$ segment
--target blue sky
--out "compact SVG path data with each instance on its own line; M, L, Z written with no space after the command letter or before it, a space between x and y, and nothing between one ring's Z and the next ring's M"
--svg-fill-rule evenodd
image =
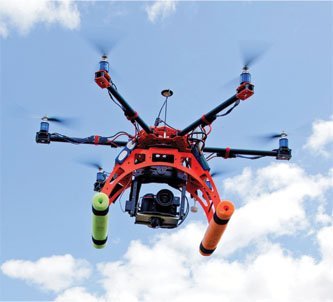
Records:
M332 2L189 2L185 1L139 2L60 1L56 2L6 0L0 3L1 105L1 246L0 301L168 301L195 301L220 298L226 301L333 301L329 286L333 281L332 209L333 75L333 11ZM75 136L110 135L121 130L133 132L132 126L92 79L98 66L99 56L89 42L92 32L99 36L105 32L105 41L118 41L110 55L111 75L120 92L140 114L147 123L152 124L163 101L159 91L169 88L175 91L168 108L168 123L181 129L221 102L233 95L235 87L224 84L241 73L242 61L239 45L246 41L270 45L269 49L252 69L255 96L239 105L230 115L215 122L206 145L213 146L271 150L277 147L277 142L263 144L255 135L286 130L289 134L293 157L287 164L268 158L254 161L216 159L211 161L212 168L225 170L227 174L216 179L222 198L232 200L236 206L236 212L218 249L209 259L200 256L197 249L207 224L204 213L190 214L181 228L174 230L153 230L137 224L115 204L110 210L109 244L104 250L95 250L91 244L91 202L95 171L79 164L80 159L100 160L107 171L111 171L117 150L101 147L64 144L36 145L34 138L40 122L30 116L47 114L79 118L77 125L70 129L51 124L51 131Z

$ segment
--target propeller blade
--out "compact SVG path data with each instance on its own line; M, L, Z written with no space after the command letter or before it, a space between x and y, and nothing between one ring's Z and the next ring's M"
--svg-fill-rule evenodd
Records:
M262 142L267 143L274 140L283 137L281 136L286 136L288 135L284 132L279 132L281 133L271 133L255 136L256 139Z
M241 55L243 65L243 69L247 69L251 67L261 59L266 53L269 49L270 48L270 44L266 42L260 41L243 41L239 43L239 48ZM238 76L223 84L222 87L224 89L232 87L237 87L239 84L240 80L239 76Z
M89 30L85 32L84 37L85 39L88 43L100 56L104 55L108 56L112 50L113 51L116 48L119 43L120 39L120 36L119 31L110 33L108 28L104 26L99 26L97 27L93 27L89 29Z
M62 123L65 121L63 119L52 117L47 117L46 119L51 122L55 122Z
M116 29L110 30L109 26L95 26L90 28L83 32L83 38L94 52L99 55L98 56L100 60L102 56L106 56L110 64L110 73L113 76L117 76L117 78L121 78L118 73L117 68L114 63L113 56L109 54L114 53L115 49L119 46L120 42L124 37L122 30Z
M72 118L68 117L69 118L62 117L50 116L44 116L40 119L46 121L60 124L64 126L69 127L73 126L78 123L76 118Z
M225 169L213 169L211 173L211 176L214 177L218 177L223 176L229 173L230 172L229 169L223 168Z
M99 170L103 170L102 166L100 162L95 160L90 160L84 159L86 160L78 160L77 162L82 165L92 168Z
M217 177L222 175L224 173L221 171L215 171L211 173L211 177Z
M261 59L269 49L270 48L270 44L266 42L262 41L243 41L241 42L240 43L240 50L243 63L243 66L248 68L251 67Z
M223 90L224 89L229 88L232 88L230 87L234 88L239 86L240 79L239 81L239 76L236 77L228 81L222 85Z
M75 127L79 123L79 119L74 117L69 117L51 116L38 114L34 113L23 106L19 104L14 103L11 108L12 116L13 116L19 119L28 120L26 119L42 120L55 123L61 124L62 126L69 127Z

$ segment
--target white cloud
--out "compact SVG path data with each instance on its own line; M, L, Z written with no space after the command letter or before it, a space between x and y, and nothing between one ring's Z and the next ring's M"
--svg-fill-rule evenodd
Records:
M155 23L159 18L163 19L175 12L176 8L176 1L174 0L160 0L156 1L152 4L147 6L146 9L147 14L150 22Z
M299 257L293 257L291 253L285 250L280 245L265 242L245 260L228 260L218 253L210 258L205 258L198 255L197 246L197 239L202 237L202 226L192 223L181 230L167 235L157 236L152 244L146 245L136 241L132 243L123 259L119 261L99 264L98 269L101 274L101 283L104 289L104 294L99 297L82 288L72 288L67 290L57 298L56 302L76 301L103 302L107 301L128 302L149 302L153 301L166 302L171 300L176 302L187 301L196 302L220 299L227 302L240 301L258 301L283 302L305 301L309 302L326 301L332 301L331 285L333 281L333 273L332 269L333 259L333 227L324 227L318 231L316 238L322 258L318 260L305 254Z
M74 287L66 290L55 299L55 302L73 302L77 301L88 302L106 302L105 300L94 295L89 293L85 288L81 287Z
M91 272L90 266L87 261L73 258L70 254L60 256L54 256L43 258L41 258L35 262L22 260L11 260L4 262L1 266L2 273L12 278L20 279L39 286L43 289L58 292L72 286L76 282L83 280L89 277Z
M223 239L223 246L220 247L222 252L226 254L230 254L238 249L247 246L250 242L261 240L269 235L277 236L289 234L294 234L309 227L309 215L306 211L305 202L311 200L311 210L322 214L324 201L323 196L330 188L333 188L333 174L330 170L327 175L309 175L300 167L294 164L279 163L275 163L255 172L250 169L246 168L241 175L226 180L224 184L224 197L233 192L244 204L244 206L236 210L230 222L229 229L226 233Z
M323 261L332 267L333 263L333 239L332 241L333 235L333 226L329 226L323 228L319 231L317 236L320 247L320 249L323 259Z
M107 263L102 263L98 265L98 269L102 275L102 284L106 292L106 297L108 301L155 301L163 301L171 296L182 291L188 289L188 280L191 279L189 268L202 258L199 254L198 248L204 229L202 225L190 224L186 228L179 231L154 237L154 241L149 245L145 245L138 241L133 241L130 245L127 252L122 261ZM128 286L130 290L124 290Z
M330 214L328 214L325 210L325 205L320 205L318 208L315 219L316 223L323 225L329 225L333 224L333 212Z
M331 155L332 155L333 148L332 150L333 138L333 115L330 120L319 120L314 122L312 126L312 133L310 137L308 139L304 147L304 148L308 148L315 154L319 154L324 156L327 157ZM330 147L329 151L328 152L327 147Z
M76 4L71 0L54 1L36 0L27 0L23 1L17 0L2 0L0 3L0 37L7 37L11 29L13 28L17 30L22 34L27 34L32 28L32 27L38 23L48 23L46 24L59 23L65 28L74 29L80 25L80 14Z

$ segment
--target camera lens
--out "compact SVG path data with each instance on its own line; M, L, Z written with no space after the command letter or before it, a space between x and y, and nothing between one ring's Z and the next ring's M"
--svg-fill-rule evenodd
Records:
M166 189L162 189L157 193L156 198L157 203L162 206L169 206L173 204L174 196L172 192L170 190Z

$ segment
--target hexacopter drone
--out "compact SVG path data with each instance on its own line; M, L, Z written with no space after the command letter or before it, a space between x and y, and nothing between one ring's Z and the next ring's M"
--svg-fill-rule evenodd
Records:
M93 198L92 207L93 216L92 239L95 248L101 248L105 246L107 240L108 218L109 206L115 202L126 189L130 188L129 198L126 202L125 210L131 217L135 217L135 223L145 225L152 228L177 228L186 218L190 209L186 191L194 201L191 211L196 212L195 202L199 203L205 212L209 224L199 249L200 253L205 256L212 255L234 211L234 206L230 201L222 200L214 183L208 162L212 157L232 158L243 157L253 159L267 156L274 157L279 160L289 160L291 156L291 149L289 149L287 136L284 132L273 136L279 139L279 147L271 151L252 150L225 148L206 147L205 142L212 129L211 125L217 117L227 115L240 103L253 95L254 91L247 63L243 68L240 78L240 84L234 95L180 131L166 123L167 100L174 93L170 90L162 90L165 101L153 126L148 126L139 115L125 100L119 93L109 74L109 65L107 56L103 55L99 65L99 69L95 74L95 81L99 87L107 90L110 97L123 111L126 117L135 126L135 134L131 135L122 131L110 137L95 135L84 138L69 137L58 133L49 133L49 122L62 122L61 118L43 117L41 122L40 129L36 134L36 143L48 144L54 142L59 142L108 146L112 148L122 148L115 160L115 164L111 173L106 173L100 166L94 186L96 193ZM160 183L180 191L180 196L176 197L170 189L163 189L155 194L150 193L140 197L140 190L143 184ZM165 108L165 120L160 118L163 107ZM128 136L126 141L116 140L123 135ZM220 113L229 108L224 114Z

